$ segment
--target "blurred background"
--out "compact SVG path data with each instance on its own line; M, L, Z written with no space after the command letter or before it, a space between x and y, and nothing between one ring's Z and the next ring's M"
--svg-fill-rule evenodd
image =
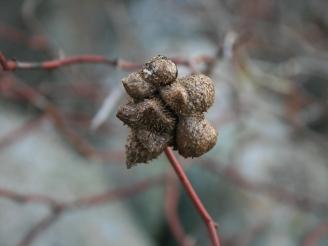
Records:
M216 102L206 115L219 132L218 143L210 152L199 158L187 159L178 156L200 197L219 226L219 234L223 245L277 245L281 246L304 245L328 245L328 14L328 1L322 0L114 0L1 0L0 5L0 51L8 58L20 61L37 62L85 54L102 55L111 59L119 58L139 65L151 57L160 54L177 59L179 66L179 76L202 71L216 82ZM53 70L32 70L0 71L0 245L100 246L109 245L210 245L206 227L171 170L171 166L164 155L146 165L140 165L128 170L125 165L124 148L128 130L115 116L118 105L127 101L120 80L134 69L124 69L120 64L115 66L103 64L77 64Z

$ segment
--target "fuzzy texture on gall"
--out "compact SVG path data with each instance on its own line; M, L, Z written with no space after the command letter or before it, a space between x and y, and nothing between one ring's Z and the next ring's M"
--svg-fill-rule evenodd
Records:
M161 153L168 145L172 145L173 137L171 134L165 133L155 133L150 131L144 130L136 130L136 134L138 141L142 144L144 148L151 152Z
M130 127L136 129L143 129L155 132L172 132L174 131L177 119L170 111L166 109L163 103L160 99L156 98L146 99L138 103L132 102L120 107L117 113L117 117L126 124Z
M145 63L141 72L144 79L158 88L158 87L162 86L167 85L173 82L177 77L178 72L176 64L164 56L158 55L150 60L149 62Z
M126 91L132 98L137 99L141 99L148 98L152 96L156 90L155 86L145 81L139 72L134 72L127 76L129 77L122 79L122 83Z
M193 75L177 79L174 83L161 89L160 94L162 98L169 107L179 115L188 116L195 114L206 112L212 105L214 101L215 95L214 84L212 80L208 77L201 74Z
M137 163L146 163L151 160L155 158L159 155L160 155L163 150L159 149L158 150L150 151L146 148L144 146L139 140L137 136L137 134L135 130L131 130L131 131L128 136L126 147L126 162L127 168L130 168Z
M216 144L217 138L217 133L213 126L205 119L203 115L195 116L185 117L181 118L178 124L177 129L177 133L176 138L178 149L179 154L186 158L189 157L198 157L209 151Z

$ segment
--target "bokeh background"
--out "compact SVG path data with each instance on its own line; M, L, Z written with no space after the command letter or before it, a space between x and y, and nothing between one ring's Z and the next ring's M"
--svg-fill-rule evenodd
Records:
M160 54L189 62L179 67L179 76L202 71L216 82L216 102L206 115L219 132L218 143L210 152L199 158L185 159L178 157L208 210L219 225L219 233L223 245L291 246L296 245L328 245L328 37L328 2L324 0L115 0L1 0L0 5L0 50L8 59L35 62L84 54L96 54L141 64L152 56ZM113 245L210 245L206 227L174 175L164 154L147 165L140 165L129 170L125 168L124 147L128 130L115 116L117 106L127 100L119 81L130 72L118 67L101 64L77 64L50 71L34 70L0 71L0 245L98 246ZM67 202L123 188L129 191L123 195L63 212L51 203L34 195L47 196L59 202ZM99 110L106 113L107 119L98 129L92 130L92 121ZM140 189L136 184L155 179ZM45 107L45 100L51 106Z

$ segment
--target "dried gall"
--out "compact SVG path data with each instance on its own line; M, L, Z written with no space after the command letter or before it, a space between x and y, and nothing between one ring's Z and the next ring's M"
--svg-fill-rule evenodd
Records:
M170 85L164 87L160 89L160 95L162 99L168 107L178 115L181 115L188 110L189 96L185 88L177 82L175 82Z
M164 132L171 133L175 130L177 120L174 114L168 110L160 99L156 98L146 99L138 103L132 102L120 107L117 113L117 116L119 119L130 127L136 129L143 129L155 132Z
M167 146L171 145L173 141L173 137L172 134L164 133L156 133L145 130L136 130L136 135L138 140L143 146L145 148L150 152L159 152L161 153Z
M178 150L179 154L186 158L191 157L198 157L209 151L216 144L217 138L217 133L214 127L205 119L203 115L197 115L199 116L184 117L180 118L177 128L176 143Z
M162 98L169 107L175 112L179 115L186 116L192 116L190 115L206 112L212 105L214 101L215 95L214 84L212 80L208 77L201 74L197 74L177 79L175 83L160 90L160 94Z
M150 151L145 148L138 139L135 130L131 130L128 136L126 147L126 162L127 168L130 168L138 163L146 163L151 160L157 157L161 154L163 150L154 151Z
M163 56L158 55L150 60L149 62L145 63L143 67L141 72L144 79L158 88L159 87L170 84L171 83L177 78L177 74L178 72L176 64L167 58Z
M151 97L155 92L156 90L155 86L145 81L139 72L133 72L121 81L128 95L135 99L143 99Z
M130 128L130 133L127 140L126 149L126 162L128 169L138 163L146 163L151 160L156 158L163 152L166 147L171 146L186 158L191 157L198 157L209 151L216 144L217 138L217 133L213 126L205 119L204 114L213 103L215 95L213 81L208 77L201 74L188 76L181 78L177 78L177 68L175 64L164 56L156 56L146 63L140 71L132 73L122 80L123 85L130 98L128 103L119 107L117 117Z

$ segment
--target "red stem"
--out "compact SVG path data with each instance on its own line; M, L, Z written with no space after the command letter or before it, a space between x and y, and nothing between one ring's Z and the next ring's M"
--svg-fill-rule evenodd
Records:
M205 207L204 206L201 200L198 196L193 187L186 174L181 165L174 155L172 150L170 149L172 148L165 148L165 153L172 166L179 178L181 182L188 194L190 198L194 204L200 215L206 224L209 232L212 243L213 246L220 246L220 242L219 237L217 231L217 225L209 214Z
M138 69L143 66L137 63L121 59L110 59L106 57L99 55L80 55L67 57L59 59L55 59L41 62L27 62L17 61L14 59L7 59L4 54L0 52L0 66L3 70L8 71L12 71L18 69L41 69L48 70L60 68L60 67L69 65L85 63L96 63L103 64L122 69L123 70L133 70ZM194 63L210 63L213 59L212 57L204 56L199 56L190 59L172 58L173 61L178 65L182 65L191 68Z
M47 70L56 69L64 66L76 64L87 63L98 63L120 68L126 70L133 70L141 67L141 65L133 62L127 61L120 59L110 59L103 56L97 55L82 55L67 57L61 59L57 59L40 62L24 62L13 60L7 60L5 56L0 52L0 64L5 71L10 71L18 69L42 69Z

